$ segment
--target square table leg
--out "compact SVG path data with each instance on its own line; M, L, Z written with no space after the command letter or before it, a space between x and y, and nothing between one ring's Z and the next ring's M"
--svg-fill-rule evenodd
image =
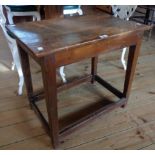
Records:
M59 130L58 117L57 100L57 92L56 75L56 69L54 56L53 58L52 56L50 57L51 56L43 58L43 59L41 63L42 72L44 88L45 94L46 104L48 116L50 134L52 143L54 148L58 148L59 144Z
M19 52L21 60L22 69L24 77L24 80L27 92L28 97L30 105L31 109L32 108L32 104L34 101L32 97L33 93L33 88L31 74L29 61L29 57L27 53L27 52L24 51L20 46L19 44L18 46Z
M131 89L133 79L136 67L137 60L139 55L140 50L141 40L135 45L133 45L129 47L128 61L127 66L127 70L126 72L124 85L123 96L128 99L129 97L129 96Z

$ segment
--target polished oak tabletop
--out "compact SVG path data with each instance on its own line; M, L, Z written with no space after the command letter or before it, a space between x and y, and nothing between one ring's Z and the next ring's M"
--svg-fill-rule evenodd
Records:
M95 15L88 15L71 17L63 18L59 18L51 20L45 20L34 22L27 22L15 25L16 26L7 26L7 28L14 37L33 53L36 57L40 57L57 52L66 51L71 48L83 45L82 46L95 43L98 41L105 40L112 38L118 37L122 35L130 33L139 31L143 31L148 29L151 27L141 24L130 21L125 21L107 14L97 14Z

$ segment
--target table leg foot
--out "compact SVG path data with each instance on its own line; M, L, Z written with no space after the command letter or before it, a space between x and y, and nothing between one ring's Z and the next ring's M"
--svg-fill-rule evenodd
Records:
M126 108L127 104L126 102L125 104L120 107L122 108Z

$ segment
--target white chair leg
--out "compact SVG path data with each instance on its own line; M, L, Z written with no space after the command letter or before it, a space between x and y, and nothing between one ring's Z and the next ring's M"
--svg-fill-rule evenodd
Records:
M36 21L36 17L34 15L32 20L35 21Z
M13 70L11 71L15 70L15 64L16 63L12 62L11 70Z
M40 16L39 12L35 12L34 15L35 16L37 21L40 21L41 20L41 16Z
M126 70L127 66L126 68L125 55L127 48L123 48L122 55L121 56L121 60L124 70Z
M18 91L18 95L22 95L23 86L24 84L24 78L21 65L18 51L17 47L15 47L14 52L15 52L14 55L14 62L16 66L17 71L19 76Z
M64 66L62 66L62 68L61 66L59 70L60 76L61 77L63 82L66 83L67 81L65 77L64 68Z
M79 15L83 15L83 13L82 9L79 9L78 12Z
M13 60L18 73L19 78L18 89L18 95L22 95L22 91L24 83L24 79L21 65L20 60L20 59L17 46L16 42L14 41L13 43L9 43L10 50L12 51Z
M24 79L24 77L23 76L19 76L18 90L18 95L22 95L23 91Z
M39 12L34 12L33 15L33 21L40 21L41 20L41 16L40 16Z
M13 14L12 13L8 11L7 14L8 12L8 20L9 24L14 24L13 19Z

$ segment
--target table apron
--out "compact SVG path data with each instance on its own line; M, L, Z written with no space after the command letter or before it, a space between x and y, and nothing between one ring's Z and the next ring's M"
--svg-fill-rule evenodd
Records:
M56 67L58 67L66 65L80 61L84 59L85 59L89 58L94 57L100 54L114 50L120 49L126 47L128 47L132 45L136 45L139 39L140 40L142 37L143 33L139 32L135 33L131 33L124 35L120 36L122 35L112 38L111 38L104 40L100 40L86 45L82 45L75 47L69 48L66 50L58 52L54 54L55 58Z

